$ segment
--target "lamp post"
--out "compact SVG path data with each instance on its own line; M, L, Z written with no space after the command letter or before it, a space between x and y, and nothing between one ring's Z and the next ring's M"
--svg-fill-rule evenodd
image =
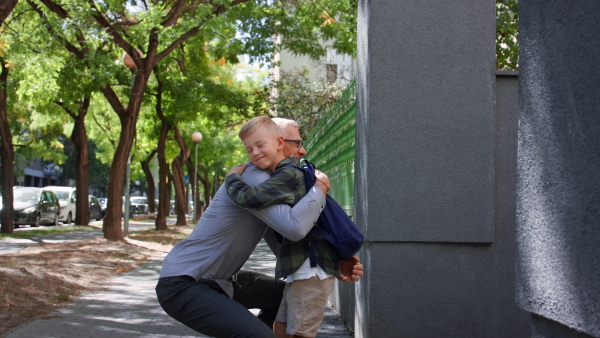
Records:
M53 168L56 173L56 183L57 181L56 185L60 185L60 179L59 175L61 170L60 166L56 165L55 164L54 168Z
M193 218L195 224L197 221L197 193L198 195L197 188L197 160L198 148L198 144L202 139L202 134L199 132L194 132L192 135L192 141L195 142L195 153L194 174L194 184L193 199L194 197L193 204L194 209Z

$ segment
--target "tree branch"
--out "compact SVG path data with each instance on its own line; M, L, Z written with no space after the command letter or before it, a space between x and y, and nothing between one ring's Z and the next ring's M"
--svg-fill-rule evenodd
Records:
M137 52L135 48L127 41L122 37L118 30L111 25L108 21L101 13L96 6L93 0L88 0L89 3L93 11L92 15L101 27L105 28L108 34L112 36L114 42L125 51L127 52L134 61L139 70L143 64L142 58Z
M65 19L69 17L69 15L67 11L59 5L50 0L41 0L42 3L49 9L63 19Z
M177 0L174 6L170 9L169 13L167 13L166 17L161 24L164 27L168 27L176 23L182 12L184 8L185 2L185 0Z
M111 86L106 86L101 88L101 90L111 106L115 111L119 117L123 117L126 113L126 109L125 108L121 103L117 95L114 91Z

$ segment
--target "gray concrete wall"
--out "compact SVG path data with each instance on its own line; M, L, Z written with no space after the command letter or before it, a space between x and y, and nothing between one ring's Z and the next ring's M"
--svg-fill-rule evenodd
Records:
M600 2L583 0L551 2L540 0L521 0L520 5L520 69L520 115L518 165L518 304L524 309L534 314L533 327L536 337L557 337L582 336L578 331L600 338L600 19Z
M366 1L362 1L359 23L360 78L365 77L368 98L358 98L364 106L358 116L363 123L360 147L364 147L362 154L370 154L358 164L368 166L369 187L360 193L376 192L378 207L389 212L375 212L368 215L379 226L366 228L370 239L437 242L491 242L493 237L493 126L495 66L495 9L493 1L463 1L459 3L438 1ZM396 226L400 220L403 226ZM370 114L364 118L359 115Z
M366 275L356 287L355 329L357 337L522 337L529 335L529 315L516 306L514 299L516 149L517 145L517 78L502 74L497 81L495 70L495 1L364 1L359 2L359 34L355 200L355 219L368 238L359 256L365 265Z

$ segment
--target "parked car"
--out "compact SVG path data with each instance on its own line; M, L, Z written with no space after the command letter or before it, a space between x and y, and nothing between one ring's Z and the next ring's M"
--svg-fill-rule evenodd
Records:
M134 197L130 197L130 213L135 214L144 214L144 215L148 213L148 201L147 197L135 196Z
M102 215L102 217L104 217L106 213L107 202L107 198L98 198L98 200L100 203Z
M61 209L61 213L59 221L63 222L63 224L71 224L75 218L76 214L76 188L64 186L46 186L45 188L53 191L59 199Z
M13 187L14 226L17 227L20 225L29 225L36 228L42 224L48 224L57 225L60 214L60 208L59 199L53 191L44 188L26 187Z
M100 220L103 218L102 207L101 209L101 204L98 199L94 196L93 195L89 195L89 203L90 219L93 220Z

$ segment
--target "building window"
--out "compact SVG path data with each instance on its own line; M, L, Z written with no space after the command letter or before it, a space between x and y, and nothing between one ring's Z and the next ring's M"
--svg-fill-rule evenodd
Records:
M327 64L326 67L327 77L327 81L330 83L334 83L337 79L337 65L335 64Z

